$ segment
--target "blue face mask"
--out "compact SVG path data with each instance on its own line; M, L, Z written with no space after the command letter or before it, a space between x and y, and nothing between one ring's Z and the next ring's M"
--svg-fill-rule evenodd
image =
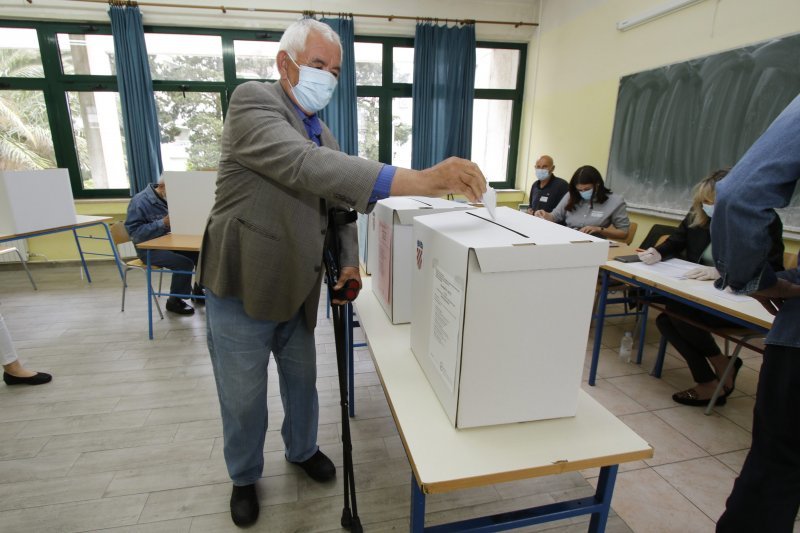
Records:
M547 179L550 175L550 173L548 169L541 169L537 168L536 170L535 168L535 174L538 180L543 180Z
M710 218L713 216L714 208L714 204L709 205L707 204L701 204L701 206L706 215Z
M578 191L580 195L583 200L590 200L592 197L594 190L592 189L588 189L590 190L582 191Z
M315 113L324 108L330 101L337 84L336 78L329 72L311 67L298 65L290 55L289 57L299 70L299 79L297 85L291 88L292 92L301 108L309 113Z

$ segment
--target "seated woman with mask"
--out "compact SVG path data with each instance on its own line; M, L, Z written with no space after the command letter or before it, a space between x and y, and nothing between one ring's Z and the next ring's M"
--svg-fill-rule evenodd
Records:
M535 211L534 216L562 224L585 233L608 239L625 240L628 234L630 224L624 199L620 195L615 195L605 186L599 171L595 167L587 165L577 169L569 182L569 191L549 214L543 210Z
M689 212L678 227L677 231L661 244L639 253L640 260L646 264L653 264L665 259L678 257L702 265L686 273L689 278L701 280L714 280L720 276L713 264L710 228L714 205L716 184L728 173L728 169L720 169L700 181L693 190L693 202ZM728 359L723 355L710 332L681 320L677 317L662 312L656 319L657 328L686 361L696 385L692 388L672 394L673 400L683 405L702 406L707 405L728 363ZM666 305L666 309L697 323L712 327L735 327L735 325L720 317L711 315L693 307L670 300ZM783 270L783 255L782 224L777 216L770 227L772 245L768 260L775 271ZM724 385L723 393L717 398L716 405L724 405L734 389L736 377L743 362L737 358L733 373Z

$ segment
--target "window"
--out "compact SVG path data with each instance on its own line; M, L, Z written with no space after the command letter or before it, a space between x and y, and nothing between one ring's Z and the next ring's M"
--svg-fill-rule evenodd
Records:
M359 156L408 168L411 162L411 81L413 77L413 39L357 37L358 41L354 44L358 103L359 141Z
M114 60L114 50L113 39L111 35L99 35L69 34L59 33L57 37L63 73L70 75L116 75Z
M279 44L278 42L267 42L255 41L233 40L236 77L242 79L265 79L278 80L280 76L275 65Z
M393 50L393 82L398 83L413 84L414 53L414 49L406 47L395 47Z
M218 165L223 122L222 113L222 95L217 92L195 92L157 91L155 95L161 139L161 156L164 170L198 170L214 168Z
M0 90L0 108L4 109L0 116L0 170L33 170L57 167L52 138L43 91L27 90Z
M516 89L520 50L485 48L478 47L476 51L476 64L475 89Z
M74 92L67 92L73 137L79 165L81 180L84 190L111 189L123 189L129 187L124 136L123 132L119 94L115 92L90 92L86 91Z
M222 54L222 40L220 36L210 35L194 35L163 33L145 33L145 39L152 80L216 81L224 81Z
M508 171L508 158L511 142L511 126L513 118L513 102L508 100L497 100L475 99L473 107L472 150L472 160L478 164L487 179L493 183L505 181Z
M473 112L472 149L472 160L478 164L487 178L495 188L513 188L516 180L516 167L521 114L526 46L520 45L479 42L476 51L476 70Z
M40 78L44 76L36 29L27 28L3 28L0 32L0 77L9 77Z
M125 143L116 74L116 58L109 24L2 20L0 24L0 104L5 111L0 117L0 168L68 168L75 198L129 197ZM229 98L237 84L250 80L278 80L275 64L280 34L257 30L145 27L145 36L161 136L162 161L166 170L217 168L222 125ZM355 37L359 156L410 168L412 137L412 85L414 78L414 38ZM514 186L526 49L525 45L480 42L477 51L472 155L497 188Z
M382 78L382 52L383 46L379 43L368 43L356 42L354 44L356 75L356 85L367 86L381 86L383 81Z

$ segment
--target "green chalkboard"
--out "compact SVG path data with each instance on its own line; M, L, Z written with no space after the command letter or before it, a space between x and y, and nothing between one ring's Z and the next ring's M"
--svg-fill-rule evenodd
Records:
M714 169L734 165L781 111L800 91L800 34L798 34L626 76L620 81L607 175L608 184L614 192L623 195L630 206L678 213L687 211L691 203L691 190L695 183ZM800 227L800 195L796 192L789 208L780 211L785 227Z

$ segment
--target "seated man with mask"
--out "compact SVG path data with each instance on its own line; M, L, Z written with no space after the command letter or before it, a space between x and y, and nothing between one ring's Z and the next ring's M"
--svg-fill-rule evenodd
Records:
M553 172L555 167L552 157L548 155L542 155L537 161L535 165L535 170L536 180L531 187L529 208L527 209L527 213L533 215L537 210L542 210L549 213L556 207L563 197L568 191L569 186L565 180L554 175Z
M166 187L162 178L157 184L151 184L132 198L128 207L125 227L134 245L165 235L170 232L170 225L167 201ZM151 261L153 265L173 270L192 271L198 259L198 252L159 250L151 250ZM196 283L193 291L191 281L191 274L172 274L170 293L186 295L191 294L200 296L204 293ZM169 296L166 306L167 311L182 315L194 315L194 309L178 296ZM142 261L146 261L146 252L137 249L137 255ZM201 297L194 302L201 305L205 302Z

